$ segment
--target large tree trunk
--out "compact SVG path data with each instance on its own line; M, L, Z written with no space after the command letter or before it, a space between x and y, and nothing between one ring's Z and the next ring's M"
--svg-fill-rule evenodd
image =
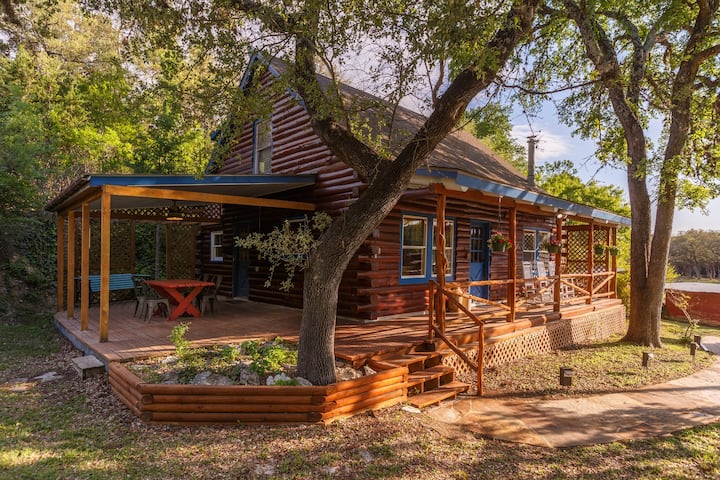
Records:
M360 197L344 214L337 218L319 240L315 252L311 255L304 279L303 309L298 356L298 374L314 384L323 385L335 382L334 339L338 293L342 275L356 250L394 207L407 188L416 169L451 131L471 100L491 84L514 51L517 44L530 32L539 0L518 1L512 5L501 26L487 46L487 55L478 59L477 64L460 72L451 83L424 124L393 161L382 161L338 122L328 117L313 105L313 100L322 90L316 82L313 60L314 44L311 38L298 39L296 50L296 66L303 81L297 85L311 117L312 127L339 159L351 166L368 180L369 185Z

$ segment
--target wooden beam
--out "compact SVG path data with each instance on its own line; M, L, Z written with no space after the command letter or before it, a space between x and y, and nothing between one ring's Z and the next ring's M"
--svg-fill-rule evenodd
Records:
M610 288L611 292L615 295L613 298L617 298L617 256L611 256L611 268L615 275L613 277L611 281ZM616 247L617 245L617 228L612 228L610 232L611 236L611 244Z
M81 311L81 331L88 330L89 302L89 276L90 254L90 208L89 203L83 203L81 213L81 286L80 295L81 301L80 305Z
M516 264L517 260L517 211L514 207L509 209L508 213L509 219L509 240L512 245L508 254L508 278L512 279L512 283L507 287L507 303L510 307L510 312L507 318L507 322L514 322L516 314L516 288L517 268Z
M67 264L67 318L74 318L75 290L75 282L74 278L75 274L75 233L76 229L75 220L75 211L71 209L68 213L68 231Z
M591 220L587 225L588 233L588 286L587 290L591 292L589 297L586 301L587 304L592 304L593 277L594 261L594 224Z
M100 342L108 342L109 318L109 290L110 268L110 242L111 238L110 234L111 220L111 196L108 192L104 191L101 200L101 232L100 271L100 307L99 330L99 338Z
M447 262L445 255L445 247L446 243L445 230L445 220L446 196L442 194L438 196L436 208L436 221L437 223L435 240L436 254L436 267L439 298L437 316L438 323L441 333L445 333L446 322L444 293L442 293L445 288L445 274Z
M65 268L65 215L59 214L57 216L57 311L60 312L64 310L64 301Z
M152 198L170 200L180 200L237 205L269 207L308 211L315 211L315 205L311 203L273 199L257 197L238 196L185 191L179 190L139 187L109 186L104 186L104 190L108 195L118 196Z
M556 312L560 312L561 302L561 284L562 248L563 220L562 215L556 215L556 222L555 237L560 244L560 250L555 255L554 262L555 260L555 269L556 279L552 279L555 283L555 287L553 291L553 303L554 305L553 310Z

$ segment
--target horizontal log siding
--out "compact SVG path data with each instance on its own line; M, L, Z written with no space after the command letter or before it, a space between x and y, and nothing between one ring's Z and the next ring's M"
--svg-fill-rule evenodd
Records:
M343 381L327 386L222 386L143 383L140 379L121 364L114 362L109 366L109 380L113 392L133 413L144 421L155 423L186 424L289 423L327 423L372 409L376 409L406 401L408 372L406 367L388 367L379 363L369 363L378 373L351 380Z
M427 285L400 285L400 242L402 215L416 213L435 216L436 197L432 195L422 197L407 195L365 242L363 249L369 253L359 253L358 258L365 268L356 273L364 285L357 292L370 301L366 303L356 302L357 312L354 316L370 320L385 316L413 312L424 312L427 307ZM448 198L445 217L456 221L455 265L454 278L458 281L469 281L469 244L470 222L475 221L489 222L492 230L509 234L507 210L503 209L499 219L496 205L473 202ZM552 228L554 218L525 214L517 214L517 233L520 240L523 228ZM490 279L507 279L507 254L495 254L490 261ZM505 286L492 286L491 298L502 299L506 296ZM522 276L521 251L518 255L518 277Z
M339 296L338 315L368 320L395 314L425 311L427 303L427 285L400 285L400 224L403 211L435 215L436 196L420 196L413 194L403 198L393 211L360 247L344 274ZM272 173L281 174L315 174L317 183L311 188L272 196L281 199L310 201L316 204L317 209L338 217L361 193L366 186L351 168L336 159L312 130L307 113L299 103L286 93L275 101L272 117L273 139ZM261 209L226 205L223 214L223 226L205 227L197 245L201 256L201 272L225 275L221 294L230 295L232 286L232 225L238 222L250 222L251 230L267 232L287 218L295 217L304 213L268 208ZM456 220L457 231L455 269L455 280L466 281L469 275L469 233L471 220L488 221L493 229L508 233L507 210L499 220L496 204L483 204L449 198L446 216ZM279 269L271 288L263 287L269 272L267 264L259 260L253 251L249 270L250 299L302 308L302 271L295 275L293 288L288 292L278 292L279 283L285 278ZM218 173L250 173L252 169L252 123L240 130L231 154ZM209 263L209 232L222 227L227 242L224 262ZM526 226L551 226L554 219L518 214L518 239ZM507 278L507 255L495 255L491 260L490 275L492 279ZM491 298L504 298L504 287L492 287ZM522 274L521 251L518 258L518 273Z

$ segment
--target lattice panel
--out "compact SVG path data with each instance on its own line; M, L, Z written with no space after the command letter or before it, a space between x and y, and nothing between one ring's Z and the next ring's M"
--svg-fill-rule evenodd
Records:
M604 339L618 333L624 333L626 329L626 314L625 307L621 305L616 308L605 310L601 312L592 312L577 318L560 320L543 326L531 329L525 332L501 341L486 345L484 360L485 368L493 367L538 354L551 352L570 345L587 343L591 341ZM477 374L457 355L453 354L443 357L443 364L453 367L459 377ZM468 356L472 361L477 361L477 347L465 351Z
M195 226L181 223L167 224L167 245L166 249L167 259L167 278L195 278Z
M183 205L180 203L176 205L182 216L184 221L196 222L212 220L220 220L222 213L222 204ZM112 215L123 218L162 220L168 216L169 208L165 207L155 208L148 207L146 208L124 209L114 209Z
M112 221L110 228L111 253L110 260L110 269L111 273L126 273L134 271L134 244L132 232L132 227L128 222ZM100 258L101 226L99 220L90 218L90 241L89 272L91 275L96 274L100 274ZM81 226L80 221L76 221L76 259L74 272L76 276L80 274L81 260L82 249Z

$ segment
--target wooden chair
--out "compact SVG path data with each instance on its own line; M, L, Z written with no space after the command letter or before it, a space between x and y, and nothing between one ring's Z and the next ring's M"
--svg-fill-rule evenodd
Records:
M205 314L206 309L209 307L211 312L214 313L216 305L218 301L218 293L223 279L223 275L216 275L213 281L214 285L210 287L207 287L204 289L200 298L200 310L202 314Z
M523 278L524 282L523 286L524 294L528 298L536 296L538 291L536 279L531 261L522 261L523 271Z
M537 261L538 286L541 293L541 300L544 302L552 301L553 295L553 288L548 288L551 284L551 280L548 279L548 274L545 263L544 261Z

